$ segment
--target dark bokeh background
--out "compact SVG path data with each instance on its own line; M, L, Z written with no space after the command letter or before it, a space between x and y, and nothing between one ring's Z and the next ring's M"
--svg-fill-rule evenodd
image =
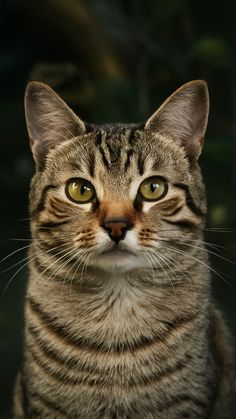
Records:
M29 149L23 110L23 95L27 81L36 80L48 83L60 94L83 119L92 122L124 121L128 122L143 121L152 113L169 94L183 83L196 78L202 78L208 81L211 98L211 110L207 140L201 160L208 190L209 218L206 240L223 248L208 247L211 251L231 260L236 260L235 242L236 210L235 186L236 180L235 158L236 154L236 56L235 10L234 1L218 2L214 1L164 0L143 1L139 0L42 0L38 2L30 0L1 0L0 27L0 123L0 188L1 192L0 219L0 259L5 258L8 254L26 246L29 242L21 240L29 237L28 217L27 208L29 181L34 169ZM22 350L23 300L27 274L25 263L26 248L15 253L0 264L0 271L11 269L0 274L0 418L9 419L12 387ZM214 293L223 307L236 337L236 312L234 306L236 296L235 265L211 254L213 267L223 278L213 275Z

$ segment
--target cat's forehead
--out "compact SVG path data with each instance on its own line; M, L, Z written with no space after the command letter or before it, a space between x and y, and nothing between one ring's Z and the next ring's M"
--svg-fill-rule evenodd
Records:
M91 126L85 135L72 139L69 143L61 145L54 156L53 161L59 163L57 172L66 172L71 170L75 175L77 170L92 177L97 177L104 182L114 179L120 179L121 183L125 184L131 177L138 176L142 177L147 174L158 173L170 177L178 172L179 176L183 175L188 172L188 165L183 148L177 142L156 133L145 131L142 126L132 124L128 125L112 124L113 125Z

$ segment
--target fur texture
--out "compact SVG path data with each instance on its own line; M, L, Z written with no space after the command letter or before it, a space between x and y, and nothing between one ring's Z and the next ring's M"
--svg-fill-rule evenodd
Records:
M220 314L215 308L211 295L209 262L203 240L206 212L205 190L197 160L201 151L207 123L209 101L206 83L194 80L178 89L145 124L135 125L118 124L99 126L84 124L49 87L35 82L28 86L26 94L26 117L32 149L37 169L31 185L30 204L32 238L30 272L25 307L25 347L22 368L17 379L15 394L15 418L160 419L196 418L231 419L235 416L235 394L233 378L233 358L229 334ZM80 204L71 201L65 191L68 179L86 178L95 188L95 196L91 202ZM165 183L166 192L160 200L146 200L141 196L140 186L144 180L154 177ZM123 228L121 236L118 230Z

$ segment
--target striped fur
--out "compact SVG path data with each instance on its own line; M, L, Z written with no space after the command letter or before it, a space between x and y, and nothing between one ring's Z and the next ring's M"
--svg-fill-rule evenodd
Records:
M197 160L199 153L199 143L189 146L184 143L190 124L180 128L184 132L183 143L170 134L171 124L165 107L145 125L126 125L118 124L98 126L84 124L65 108L60 134L63 140L49 135L48 143L40 150L40 126L33 126L34 100L37 96L38 125L41 117L40 101L47 101L47 114L43 116L43 141L47 141L47 127L55 132L57 114L51 107L60 106L60 118L63 111L63 104L48 87L34 82L28 89L26 97L26 113L30 102L27 120L34 155L38 169L32 181L30 196L32 243L30 251L30 272L25 305L25 345L22 367L16 382L14 409L14 418L153 419L207 418L216 419L230 419L234 417L235 396L233 378L233 358L229 334L220 313L215 307L211 297L210 270L207 254L202 240L206 214L205 190ZM84 205L71 202L65 194L65 185L68 179L77 177L87 179L95 186L96 200ZM161 176L168 184L168 192L162 200L150 202L143 200L139 192L139 183L151 176ZM103 225L106 218L112 219L127 218L132 226L118 245L114 245ZM194 92L203 87L200 81L185 86L184 94L189 101L189 87L194 86ZM162 113L164 108L168 130L166 134ZM167 101L167 105L173 114L172 103ZM77 128L71 129L71 123L79 123Z

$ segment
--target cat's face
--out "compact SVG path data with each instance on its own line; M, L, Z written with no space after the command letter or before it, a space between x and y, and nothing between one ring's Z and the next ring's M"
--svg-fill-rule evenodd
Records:
M87 264L106 271L119 270L123 271L152 266L169 266L171 258L178 258L174 251L175 240L188 238L202 226L206 209L204 188L197 161L205 131L208 111L208 99L206 85L202 82L192 82L182 87L142 126L127 125L87 126L47 87L38 83L29 85L26 95L26 115L33 153L37 164L38 170L33 180L31 194L32 227L33 237L38 239L44 252L53 253L62 272L67 260L71 273Z

